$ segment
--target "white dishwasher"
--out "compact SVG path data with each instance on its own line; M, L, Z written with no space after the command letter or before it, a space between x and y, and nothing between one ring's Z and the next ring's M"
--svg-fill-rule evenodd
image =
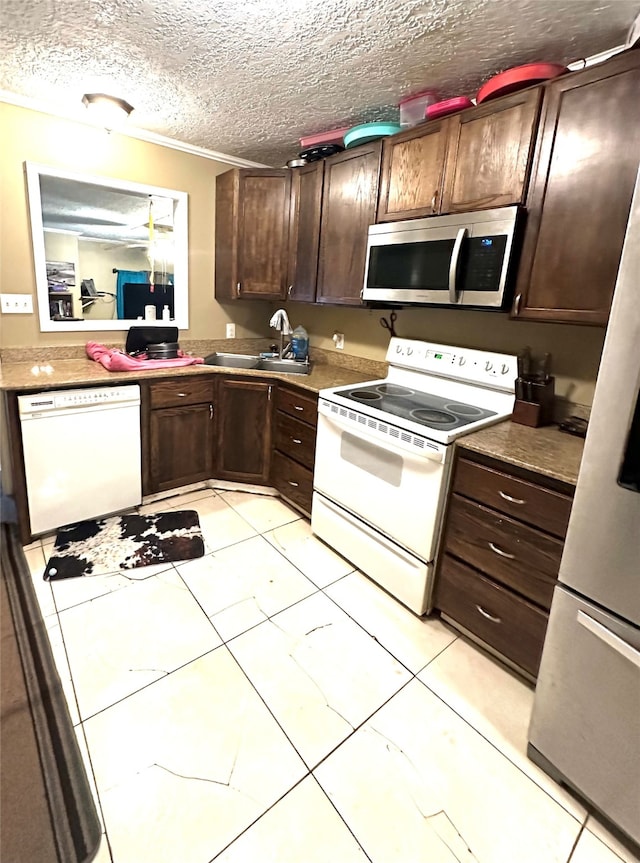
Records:
M141 503L141 468L140 389L138 385L119 386L44 392L18 397L31 533L39 534L76 521L111 514Z

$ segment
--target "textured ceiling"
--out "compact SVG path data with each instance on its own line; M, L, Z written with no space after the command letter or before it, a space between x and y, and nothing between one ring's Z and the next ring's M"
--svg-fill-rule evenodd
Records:
M396 119L398 99L423 88L434 87L441 98L473 94L489 76L514 65L540 60L568 63L622 44L640 4L638 0L317 0L56 0L0 0L0 90L45 102L64 113L87 92L107 92L128 100L136 109L127 122L142 129L213 150L267 164L280 165L297 154L299 136L374 119Z

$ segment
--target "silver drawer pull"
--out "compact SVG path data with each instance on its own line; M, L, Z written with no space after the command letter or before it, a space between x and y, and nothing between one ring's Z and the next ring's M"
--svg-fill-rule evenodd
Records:
M515 555L504 551L497 546L493 542L489 542L488 544L491 550L496 554L507 559L511 560L515 559Z
M291 439L294 444L298 444L298 445L302 443L303 442L299 439L291 438L293 439Z
M292 481L288 481L289 485L293 486L294 487L298 487L299 485L299 483Z
M498 489L499 496L505 500L511 503L522 505L527 502L523 499L515 498L504 492Z
M302 406L294 405L295 410L299 411L303 411L304 409L304 407Z
M487 619L495 623L500 623L502 622L501 618L493 615L488 612L484 609L478 604L476 604L476 608L481 615Z

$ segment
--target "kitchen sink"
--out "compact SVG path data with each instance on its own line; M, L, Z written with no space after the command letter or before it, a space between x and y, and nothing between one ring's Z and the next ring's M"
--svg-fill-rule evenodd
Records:
M280 373L301 374L310 374L310 363L278 358L264 358L259 356L217 352L209 355L204 360L205 364L232 368L251 369Z

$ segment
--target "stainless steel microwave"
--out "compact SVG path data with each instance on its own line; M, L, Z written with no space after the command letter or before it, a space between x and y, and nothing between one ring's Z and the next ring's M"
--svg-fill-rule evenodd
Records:
M515 268L514 264L519 245L519 230L524 214L521 208L512 206L456 215L439 216L373 225L369 227L363 295L363 301L388 305L428 305L464 307L499 310L504 308L510 300L510 284Z

